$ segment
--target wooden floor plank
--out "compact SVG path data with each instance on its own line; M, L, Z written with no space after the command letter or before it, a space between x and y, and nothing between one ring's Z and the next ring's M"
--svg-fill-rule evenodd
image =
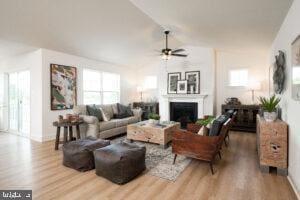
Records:
M105 179L96 175L94 170L87 172L78 172L62 165L62 150L54 151L54 141L42 143L34 142L22 137L5 133L0 133L0 189L33 189L33 199L110 199L171 199L186 199L190 200L207 199L217 200L218 199L233 199L237 200L251 199L294 200L296 197L286 177L278 176L274 174L264 174L259 171L256 150L256 135L251 133L231 132L230 135L231 138L228 149L224 146L222 150L222 160L216 159L214 167L216 173L212 176L208 164L204 162L193 160L176 181L170 181L153 176L147 174L147 171L129 183L124 185L116 185Z

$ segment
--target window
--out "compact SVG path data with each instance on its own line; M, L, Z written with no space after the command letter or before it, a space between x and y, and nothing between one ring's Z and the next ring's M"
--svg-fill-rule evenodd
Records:
M243 87L247 86L248 82L248 69L236 69L234 70L230 70L229 73L229 86L238 87Z
M83 100L84 104L110 104L119 102L120 98L120 75L117 74L104 72L93 70L88 69L84 69L83 72Z
M147 89L156 89L157 87L157 76L146 76L145 79L144 84L144 88Z

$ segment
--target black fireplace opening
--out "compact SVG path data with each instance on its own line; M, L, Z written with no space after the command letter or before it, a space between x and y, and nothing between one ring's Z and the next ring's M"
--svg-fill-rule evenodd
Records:
M198 115L198 105L197 103L187 102L170 102L170 120L173 121L180 122L181 124L181 128L186 128L188 123L194 123L197 121Z

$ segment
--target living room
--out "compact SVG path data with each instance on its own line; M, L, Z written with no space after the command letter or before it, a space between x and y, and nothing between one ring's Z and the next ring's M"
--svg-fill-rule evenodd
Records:
M221 2L204 0L198 1L139 1L135 0L113 1L33 1L5 0L0 3L0 138L1 147L0 197L4 199L20 198L27 199L299 199L299 171L300 157L296 154L300 147L298 115L300 90L299 83L300 26L299 22L300 0L229 1Z

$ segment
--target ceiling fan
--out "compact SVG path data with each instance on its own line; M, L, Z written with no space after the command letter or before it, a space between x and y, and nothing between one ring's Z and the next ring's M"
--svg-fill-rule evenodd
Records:
M168 47L168 35L170 32L171 31L166 31L164 32L166 36L165 35L166 39L166 46L165 48L161 50L161 55L164 60L168 60L172 57L171 56L183 57L187 57L187 55L185 54L178 54L181 52L186 50L182 49L177 49L173 50Z

